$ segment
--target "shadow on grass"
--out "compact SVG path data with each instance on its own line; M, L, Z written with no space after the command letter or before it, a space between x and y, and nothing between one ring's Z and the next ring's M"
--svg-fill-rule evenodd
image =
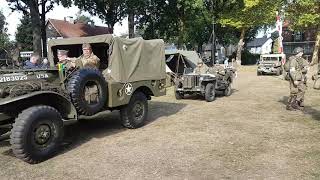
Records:
M65 131L64 138L61 149L57 155L66 153L78 147L94 138L102 138L120 133L126 130L121 124L118 110L113 112L104 112L100 113L93 117L89 117L83 118L80 122L66 126ZM176 114L187 105L179 103L172 103L153 101L149 101L149 110L148 119L145 126L154 122L160 118L170 116ZM12 150L11 149L1 153L4 155L13 156ZM0 146L10 146L9 141L0 141Z
M201 100L205 101L205 100L204 96L203 96L199 94L186 94L183 99L190 100ZM224 92L225 91L218 91L217 89L216 93L216 97L225 97ZM237 92L240 91L236 89L232 89L232 92L230 96L232 96L232 94Z
M314 108L311 106L305 106L303 113L311 116L314 120L319 121L320 121L320 110L318 110ZM288 99L289 97L288 96L284 96L279 102L284 103L282 104L287 105Z

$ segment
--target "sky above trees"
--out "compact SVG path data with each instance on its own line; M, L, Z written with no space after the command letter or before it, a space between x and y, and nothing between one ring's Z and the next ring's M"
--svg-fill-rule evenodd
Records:
M6 17L6 20L8 24L8 34L10 35L10 39L14 39L15 32L18 25L19 24L22 17L22 13L16 12L12 12L7 3L5 0L0 0L0 9ZM80 9L75 6L70 7L72 8L65 8L62 6L55 6L54 9L47 14L47 18L62 19L67 16L72 16L75 18L77 13ZM127 32L128 31L127 20L128 19L124 19L122 22L122 26L120 23L117 23L114 30L116 35L120 35ZM93 17L91 18L95 21L95 25L101 26L105 26L105 24L97 17ZM91 16L86 12L81 13L85 15L87 16Z

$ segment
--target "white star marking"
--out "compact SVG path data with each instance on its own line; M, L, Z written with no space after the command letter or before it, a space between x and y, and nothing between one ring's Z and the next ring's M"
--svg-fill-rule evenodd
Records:
M132 84L128 83L125 85L125 92L127 95L131 95L133 91L133 89Z

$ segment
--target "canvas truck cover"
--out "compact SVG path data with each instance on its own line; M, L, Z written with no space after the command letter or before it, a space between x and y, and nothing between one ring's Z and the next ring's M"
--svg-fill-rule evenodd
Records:
M113 42L109 64L110 74L112 78L116 81L123 83L132 82L143 80L158 80L166 78L166 70L165 57L164 44L163 40L158 39L154 40L143 40L142 38L126 39L115 37Z
M53 56L52 47L62 45L71 45L87 43L106 43L110 45L111 49L111 54L109 58L109 66L110 74L113 79L118 82L124 83L137 81L144 80L158 80L166 78L165 67L165 63L164 44L163 40L158 39L154 40L144 40L141 38L126 39L115 37L110 34L101 35L86 37L81 37L61 39L50 40L48 44L49 46L49 54L48 59L52 61Z

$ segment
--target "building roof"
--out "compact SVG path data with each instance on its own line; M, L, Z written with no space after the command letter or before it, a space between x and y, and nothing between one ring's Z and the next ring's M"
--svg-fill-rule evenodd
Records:
M86 24L82 23L70 23L69 21L52 19L48 19L47 25L49 23L53 24L52 25L61 36L61 37L65 38L76 37L81 37L98 35L105 34L111 34L113 33L111 29L107 27L91 25Z
M264 45L270 38L269 36L269 38L265 36L261 38L256 38L251 41L247 43L247 47L260 47Z

